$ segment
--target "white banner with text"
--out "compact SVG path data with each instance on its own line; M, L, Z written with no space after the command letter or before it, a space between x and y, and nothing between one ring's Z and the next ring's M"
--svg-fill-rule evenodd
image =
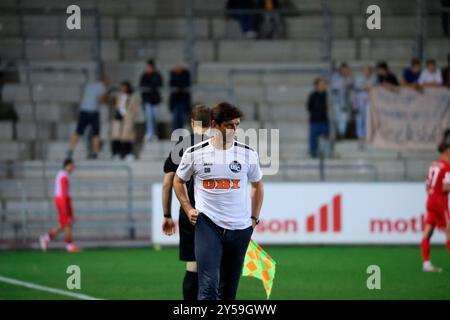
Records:
M265 196L260 218L261 222L255 230L253 237L257 242L268 244L414 244L420 243L424 226L426 195L424 183L265 183ZM163 216L161 201L161 185L156 183L153 187L153 214L152 239L154 244L178 244L178 229L175 235L169 237L163 234L162 229ZM179 203L173 194L172 205L172 216L177 222L179 213ZM443 233L436 231L431 242L438 243L444 243L445 237Z

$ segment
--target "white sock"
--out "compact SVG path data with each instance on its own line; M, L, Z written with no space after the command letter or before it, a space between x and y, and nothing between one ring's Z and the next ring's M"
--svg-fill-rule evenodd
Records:
M431 261L424 261L423 263L423 267L426 268L428 268L432 266Z

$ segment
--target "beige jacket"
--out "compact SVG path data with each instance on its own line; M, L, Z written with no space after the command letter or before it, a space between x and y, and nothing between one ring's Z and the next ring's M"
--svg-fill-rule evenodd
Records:
M136 135L135 122L138 115L139 110L139 106L137 98L134 94L128 97L126 105L126 111L125 115L122 120L113 119L111 128L111 132L112 140L118 140L122 142L129 142L133 143L136 139Z

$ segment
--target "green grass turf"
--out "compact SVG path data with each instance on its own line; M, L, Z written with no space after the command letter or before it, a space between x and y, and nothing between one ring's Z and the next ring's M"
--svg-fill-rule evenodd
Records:
M280 247L264 246L265 250L277 261L277 270L271 299L450 299L450 256L445 247L433 247L432 254L433 263L444 268L444 272L437 274L426 274L421 272L420 252L418 247L363 247L341 246L305 247ZM38 251L0 251L0 275L51 287L66 290L67 267L73 264L81 267L81 290L73 290L75 292L106 299L181 299L181 285L184 273L184 263L178 261L178 248L163 248L160 252L148 247L137 249L93 249L74 254L69 254L61 250L51 250L45 253ZM0 282L0 299L69 299L71 298L12 285ZM241 280L237 299L265 299L265 293L261 282L257 279L244 277ZM381 290L368 290L366 286L367 275L366 268L373 264L381 267Z

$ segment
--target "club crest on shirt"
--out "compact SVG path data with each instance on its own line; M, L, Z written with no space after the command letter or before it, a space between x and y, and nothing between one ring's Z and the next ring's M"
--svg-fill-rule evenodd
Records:
M232 161L229 165L230 170L234 173L239 173L241 170L241 165L238 161L234 160L236 161Z

